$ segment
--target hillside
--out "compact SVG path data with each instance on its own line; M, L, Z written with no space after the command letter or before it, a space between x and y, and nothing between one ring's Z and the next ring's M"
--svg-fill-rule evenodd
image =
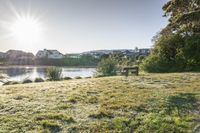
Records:
M147 74L136 77L112 77L88 79L81 79L65 81L27 84L23 85L4 86L0 87L0 133L19 132L69 132L73 133L86 132L91 132L95 133L102 132L139 132L143 133L164 132L188 132L196 132L200 131L200 105L200 73L174 73L172 74Z

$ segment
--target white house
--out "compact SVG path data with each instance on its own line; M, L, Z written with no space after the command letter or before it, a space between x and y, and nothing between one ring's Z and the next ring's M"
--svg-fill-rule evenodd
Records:
M37 58L41 58L56 59L60 59L64 58L64 55L58 51L56 50L51 50L43 49L45 50L41 50L37 52L36 56Z

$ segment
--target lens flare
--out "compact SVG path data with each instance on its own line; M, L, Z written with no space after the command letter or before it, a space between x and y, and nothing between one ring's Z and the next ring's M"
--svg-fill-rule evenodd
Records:
M36 20L38 19L34 19L34 18L29 16L25 17L20 16L13 24L11 27L11 31L15 38L22 42L35 42L40 40L41 34L41 28L40 23Z

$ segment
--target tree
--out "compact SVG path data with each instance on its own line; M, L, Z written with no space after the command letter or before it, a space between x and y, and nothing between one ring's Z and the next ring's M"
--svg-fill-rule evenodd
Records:
M200 22L199 24L200 18L200 1L198 0L169 0L163 7L164 12L164 16L169 17L169 23L167 27L163 30L163 32L166 31L182 33L188 35L200 32Z
M103 59L98 63L97 68L97 72L102 75L105 76L109 76L116 75L117 69L117 65L116 67L117 63L113 60L111 59L113 58L105 58L107 59Z
M199 54L200 48L199 43L200 45L200 0L169 0L163 7L164 12L164 16L169 18L169 24L158 34L154 38L154 48L152 51L150 56L143 62L142 66L146 71L153 72L158 72L181 71L196 71L200 70L199 66L200 64L200 58Z

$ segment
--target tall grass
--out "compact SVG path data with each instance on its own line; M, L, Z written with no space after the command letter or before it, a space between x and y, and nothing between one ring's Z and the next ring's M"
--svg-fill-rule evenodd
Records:
M62 76L62 69L57 67L50 67L52 68L48 68L47 72L47 76L49 80L54 81L61 80Z

